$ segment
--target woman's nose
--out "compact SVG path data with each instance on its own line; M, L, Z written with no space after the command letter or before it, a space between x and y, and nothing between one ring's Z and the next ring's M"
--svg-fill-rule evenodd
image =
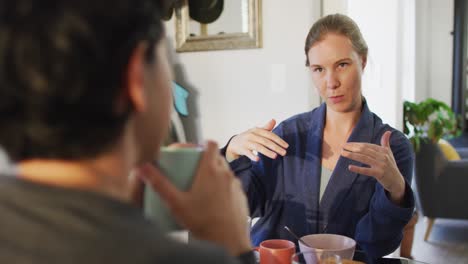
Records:
M339 79L335 73L332 72L328 74L326 78L327 89L335 89L339 87L340 85Z

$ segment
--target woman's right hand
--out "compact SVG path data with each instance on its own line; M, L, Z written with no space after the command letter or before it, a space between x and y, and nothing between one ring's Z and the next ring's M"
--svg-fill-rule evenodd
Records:
M253 128L233 137L226 149L226 159L230 162L238 158L243 155L248 157L253 161L258 161L258 157L256 153L260 153L272 159L276 158L278 154L282 156L286 156L286 150L289 146L285 141L275 134L272 131L276 124L276 120L272 119L265 126Z

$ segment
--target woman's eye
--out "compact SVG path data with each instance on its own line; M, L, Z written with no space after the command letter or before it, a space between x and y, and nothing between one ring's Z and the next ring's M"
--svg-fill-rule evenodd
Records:
M313 71L314 72L318 72L319 73L323 71L323 68L316 67L318 68L314 68Z
M346 67L348 64L347 62L343 62L339 64L339 67L342 68Z

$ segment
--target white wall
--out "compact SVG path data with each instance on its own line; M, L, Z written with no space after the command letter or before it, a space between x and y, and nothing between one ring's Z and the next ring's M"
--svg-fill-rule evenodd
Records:
M363 76L363 94L367 98L370 109L382 118L384 122L398 129L402 129L402 112L404 89L414 89L414 58L414 40L411 36L414 32L414 16L411 12L414 8L414 1L408 0L389 1L385 0L348 0L347 7L348 15L355 20L367 42L369 48L368 63Z
M438 0L416 0L416 66L416 87L415 96L416 102L431 97L443 101L449 105L451 104L453 48L453 37L451 33L453 29L454 0L448 0L440 1Z
M346 14L348 13L348 0L326 0L322 1L322 15L324 16L337 13Z
M396 125L396 90L398 89L396 77L397 50L396 47L397 24L396 23L397 1L373 0L349 0L348 11L348 15L355 20L367 42L369 48L368 63L365 70L363 81L363 94L367 98L370 109L381 117L387 124ZM386 15L382 16L384 10Z
M305 64L305 57L303 49L304 41L310 27L320 14L320 0L294 0L294 5L288 1L262 0L263 30L263 48L259 49L181 53L173 53L172 57L177 81L190 90L191 96L189 103L190 115L191 120L183 120L184 124L188 126L188 139L192 141L211 139L218 140L222 145L233 135L251 127L266 123L271 117L280 121L294 114L310 110L319 104L318 96L313 89ZM168 37L172 52L174 51L174 21L170 20L166 25Z
M249 27L245 28L243 25L244 21L248 20L248 12L243 13L242 10L248 6L248 0L228 0L224 2L223 11L217 20L207 25L207 30L209 35L219 34L220 32L229 33L234 33L247 32ZM191 19L190 20L190 33L193 33L197 35L201 35L200 27L200 23Z
M418 67L416 65L416 54L417 50L416 43L417 34L416 25L417 21L416 14L416 0L411 0L409 1L400 2L400 13L402 14L402 18L399 22L400 34L401 38L400 55L401 67L399 67L401 90L401 94L402 100L415 101L416 95L416 72ZM401 120L403 118L401 114L400 116Z

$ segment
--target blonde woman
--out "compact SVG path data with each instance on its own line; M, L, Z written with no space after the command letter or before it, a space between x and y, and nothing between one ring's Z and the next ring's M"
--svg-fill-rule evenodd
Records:
M410 185L414 154L410 143L402 133L387 125L370 110L362 94L361 79L366 66L368 49L367 45L354 21L346 16L337 14L327 16L317 21L312 27L306 39L305 52L313 82L324 103L312 111L291 117L276 127L273 119L265 127L251 129L233 137L223 150L232 168L241 180L248 199L252 216L261 218L252 229L251 236L255 245L266 239L277 238L293 239L283 227L288 226L301 236L316 233L332 233L345 235L356 240L360 249L364 250L371 260L392 252L399 246L402 236L402 229L411 217L414 207L414 199Z

